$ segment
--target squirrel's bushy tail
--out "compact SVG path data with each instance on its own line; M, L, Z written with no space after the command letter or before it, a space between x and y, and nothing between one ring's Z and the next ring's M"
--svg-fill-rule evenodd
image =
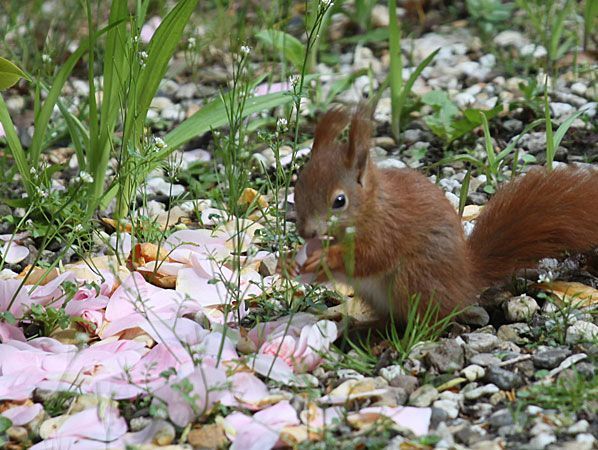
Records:
M566 250L581 252L598 247L598 171L569 167L548 172L543 170L534 170L501 188L483 210L468 241L468 245L476 283L482 288L510 276L516 269L533 267L540 258L560 256Z

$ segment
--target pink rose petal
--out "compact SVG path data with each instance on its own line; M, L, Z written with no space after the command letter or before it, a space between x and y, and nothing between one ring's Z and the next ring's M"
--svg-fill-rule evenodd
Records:
M1 415L11 420L14 427L15 426L22 426L27 424L40 414L43 410L43 406L37 402L32 405L24 405L13 407L1 413Z
M7 243L0 247L0 261L4 260L3 261L8 264L16 264L24 260L28 256L30 252L28 248L11 242L12 243Z

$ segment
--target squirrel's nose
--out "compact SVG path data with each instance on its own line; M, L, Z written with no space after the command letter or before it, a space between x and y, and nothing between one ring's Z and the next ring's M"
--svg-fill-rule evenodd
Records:
M305 221L301 221L297 223L298 231L301 237L305 239L310 239L316 237L317 233L317 231L315 228Z

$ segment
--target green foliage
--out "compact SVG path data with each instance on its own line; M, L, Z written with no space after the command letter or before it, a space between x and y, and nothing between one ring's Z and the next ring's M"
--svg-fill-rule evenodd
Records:
M0 90L4 90L10 88L20 80L18 79L24 78L29 80L29 77L18 67L10 61L4 58L0 57Z
M285 59L293 65L296 70L300 70L303 64L305 58L306 48L298 39L291 35L282 31L271 29L261 31L256 34L256 38L269 48L280 54Z
M404 327L400 327L394 320L391 312L391 319L384 333L384 337L390 342L392 346L397 352L400 360L406 359L415 346L420 342L429 341L436 341L444 333L454 320L462 311L455 310L444 317L440 316L440 305L433 298L429 299L425 307L421 302L421 296L418 294L409 297L409 303L407 316L405 322ZM398 330L402 328L404 333L400 334Z
M12 421L6 417L0 415L0 434L2 434L6 432L12 425Z
M492 33L500 26L506 22L511 16L513 11L514 5L513 3L504 3L500 0L466 0L466 4L468 13L476 22L483 32L488 33Z
M526 405L532 404L545 409L554 409L566 414L578 414L583 411L590 413L595 412L597 406L596 401L598 397L598 377L591 377L588 379L579 373L573 372L572 376L559 377L555 380L545 383L541 382L522 389L517 392L517 397L518 401Z
M502 110L502 106L498 105L493 109L485 111L470 109L463 111L463 115L460 118L460 112L456 105L453 104L446 92L442 91L432 91L425 94L421 99L424 104L431 106L434 114L423 117L425 122L432 132L444 141L447 146L457 139L461 138L483 124L482 116L487 120L493 118Z
M45 307L38 304L32 304L29 313L24 316L23 322L28 324L27 328L33 331L37 336L50 336L55 330L68 328L71 323L71 318L65 312L64 308L57 308L50 306Z
M555 63L574 47L578 39L577 34L573 27L565 27L566 21L573 18L576 2L572 0L566 0L562 2L554 0L516 0L517 6L524 11L535 32L534 35L538 37L538 43L544 46L547 50L546 69L548 73L553 74L555 70Z
M79 395L76 392L64 390L55 393L51 395L49 399L44 402L44 409L47 414L51 417L59 416L66 413L73 400Z

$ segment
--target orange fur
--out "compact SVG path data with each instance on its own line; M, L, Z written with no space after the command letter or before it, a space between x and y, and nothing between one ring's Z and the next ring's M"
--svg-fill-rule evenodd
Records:
M298 230L302 236L309 238L326 234L334 236L337 241L327 250L322 248L311 255L303 267L304 271L317 271L320 260L326 261L331 269L344 274L361 296L375 307L386 318L391 311L400 322L407 316L408 296L420 293L423 309L431 299L438 301L443 315L473 302L480 289L507 277L516 269L533 265L539 258L558 255L566 250L583 251L598 246L598 172L572 168L550 172L535 170L502 188L484 209L469 240L465 239L459 217L441 190L422 175L412 170L382 170L374 166L369 157L370 122L365 109L359 107L352 117L344 110L335 109L325 115L317 128L312 157L299 175L295 193ZM348 204L344 209L332 212L336 219L334 226L329 224L332 202L339 191L347 196ZM349 142L343 144L334 140L350 122ZM348 256L354 256L354 264L345 265ZM347 234L350 227L355 234Z

